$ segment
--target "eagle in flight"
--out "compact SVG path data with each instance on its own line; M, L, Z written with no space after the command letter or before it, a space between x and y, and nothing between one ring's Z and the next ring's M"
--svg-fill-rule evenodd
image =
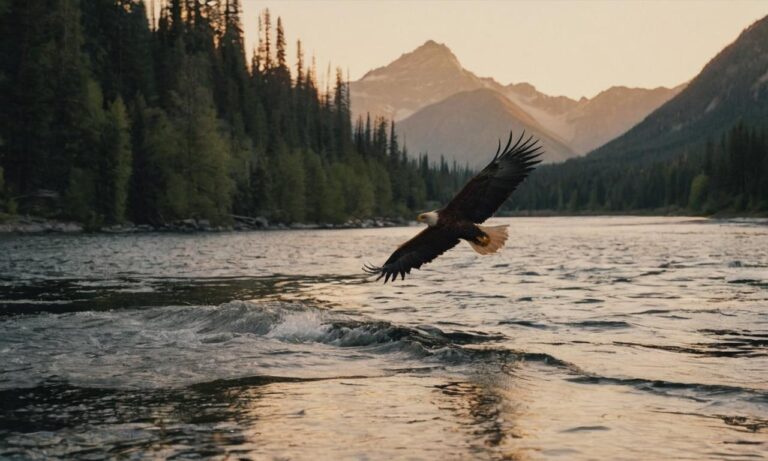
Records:
M443 208L418 215L417 220L429 226L411 239L400 246L381 267L366 265L362 268L367 274L378 275L376 281L384 277L384 283L390 280L394 281L399 274L402 280L413 268L417 269L457 245L461 239L466 240L476 252L482 255L495 253L504 245L508 237L507 229L508 225L494 226L483 226L479 225L491 217L540 161L541 147L531 135L523 142L524 132L512 146L513 137L511 132L505 148L501 151L501 141L493 159L482 171L472 178L454 198Z

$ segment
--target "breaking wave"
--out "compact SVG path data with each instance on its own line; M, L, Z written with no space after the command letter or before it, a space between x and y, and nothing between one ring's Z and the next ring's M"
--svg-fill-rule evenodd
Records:
M480 332L445 331L430 325L404 326L377 320L361 320L340 315L306 303L233 301L216 306L170 307L143 313L145 320L157 327L179 329L193 328L203 342L226 341L244 335L255 335L291 344L318 343L341 348L358 348L375 353L404 352L416 357L456 364L479 360L514 361L533 361L569 368L573 366L547 354L513 351L492 345L503 340L505 336Z

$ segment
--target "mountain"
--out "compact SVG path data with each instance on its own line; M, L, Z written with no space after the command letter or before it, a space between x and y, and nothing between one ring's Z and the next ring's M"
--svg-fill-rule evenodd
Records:
M411 52L404 54L388 65L368 72L361 79L350 84L351 108L354 118L369 113L373 116L382 116L397 121L432 103L438 102L454 94L486 87L495 83L488 80L481 79L463 68L456 57L447 46L430 40Z
M591 99L583 98L577 101L564 96L550 96L537 91L531 84L521 83L505 86L504 93L507 97L536 118L539 122L561 138L577 153L582 154L589 152L622 134L641 121L647 115L680 92L685 85L680 85L672 89L661 87L650 89L615 86L603 91Z
M651 90L638 88L612 87L591 99L583 98L576 100L563 96L552 96L539 92L532 84L520 83L503 86L491 78L482 78L465 69L448 47L430 40L411 52L405 54L386 66L372 70L350 85L351 107L354 119L369 113L373 116L383 116L399 122L429 108L425 113L408 122L412 137L409 141L410 152L428 151L434 155L443 154L451 160L455 147L448 151L435 151L436 145L456 146L486 142L477 132L462 131L462 126L475 126L473 121L458 122L456 118L460 112L442 113L437 108L454 109L457 99L446 105L432 106L452 96L469 92L479 99L470 103L467 96L460 100L463 106L470 106L477 110L478 118L485 120L489 118L478 105L482 100L495 105L486 109L505 113L501 120L509 120L510 125L492 135L491 140L501 136L512 126L527 126L547 139L547 144L551 146L549 160L558 161L585 153L619 136L677 93L680 89L659 88ZM445 131L445 140L437 140L432 136L421 136L419 126L452 125L457 131ZM488 97L487 93L471 93L481 89L493 91L507 98L512 105L503 105L499 99ZM435 119L428 122L426 114ZM456 159L464 159L464 153Z
M397 126L398 135L412 153L426 152L432 155L433 160L437 155L444 155L448 161L456 160L460 165L468 164L472 168L483 167L489 161L497 146L497 141L500 136L505 136L511 128L516 134L525 131L539 138L544 148L544 158L546 162L562 161L574 156L574 152L559 138L544 127L535 119L499 92L486 88L454 94L440 102L428 106L402 121Z
M624 135L596 150L590 157L603 157L638 158L648 155L674 153L687 145L700 144L707 139L717 141L719 136L740 121L757 127L768 123L768 16L758 21L742 32L735 42L725 48L705 66L701 72L676 96L663 105Z
M743 31L737 39L706 64L702 70L685 88L626 133L583 157L538 168L514 195L510 204L511 209L577 212L619 212L644 210L652 212L710 214L716 213L765 215L768 211L768 15Z

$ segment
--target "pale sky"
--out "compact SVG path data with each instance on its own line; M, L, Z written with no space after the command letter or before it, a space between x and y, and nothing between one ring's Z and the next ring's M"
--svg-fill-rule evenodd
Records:
M529 1L339 0L242 0L244 26L249 57L258 36L257 16L262 9L269 8L274 18L282 17L288 41L290 62L295 63L295 41L300 38L307 54L316 56L319 74L324 74L328 64L342 67L354 81L373 68L382 66L431 39L448 46L467 69L482 77L492 77L502 84L528 82L547 94L589 98L613 85L636 87L674 86L693 78L711 58L754 21L768 14L768 0L590 1Z

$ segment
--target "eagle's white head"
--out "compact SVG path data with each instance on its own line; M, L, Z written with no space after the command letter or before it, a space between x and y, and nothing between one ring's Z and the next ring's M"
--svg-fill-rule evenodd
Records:
M424 213L417 215L417 221L425 223L429 226L434 226L437 224L439 216L437 211L432 211Z

